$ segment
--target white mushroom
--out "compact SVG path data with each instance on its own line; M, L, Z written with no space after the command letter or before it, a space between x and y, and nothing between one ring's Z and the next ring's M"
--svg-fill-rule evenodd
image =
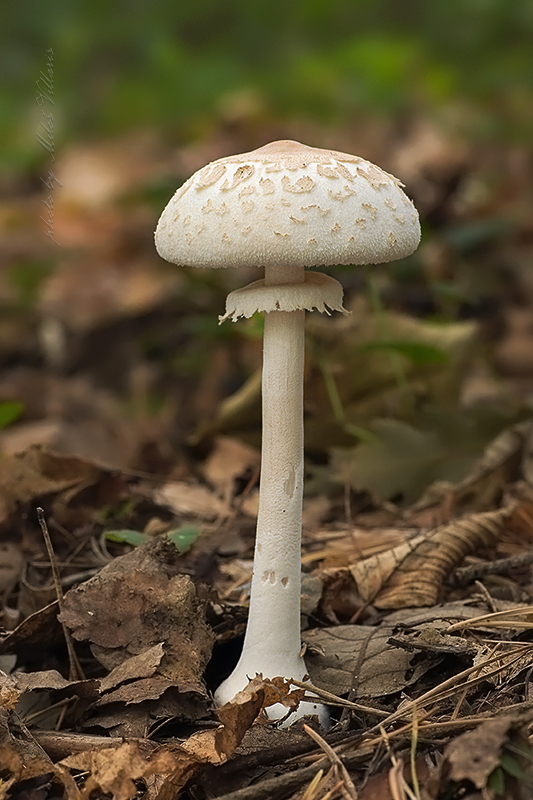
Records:
M258 311L265 312L262 397L263 427L260 496L249 617L242 654L234 671L219 687L214 698L221 704L230 700L257 674L303 680L307 671L300 653L300 612L301 524L303 481L303 391L305 310L342 311L342 286L329 276L305 272L305 267L342 264L371 264L391 261L411 254L419 244L420 230L417 212L398 180L362 158L338 152L314 148L292 141L277 141L245 154L218 159L197 172L180 188L164 210L156 229L156 248L164 259L178 264L197 267L264 266L266 278L229 294L222 320L249 316ZM298 715L317 712L317 706L301 703ZM272 718L282 717L287 709L275 706L268 711Z

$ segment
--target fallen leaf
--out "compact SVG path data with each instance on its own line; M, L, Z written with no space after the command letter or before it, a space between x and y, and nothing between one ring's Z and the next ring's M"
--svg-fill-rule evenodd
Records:
M48 670L28 673L18 672L13 673L13 678L17 686L22 693L38 691L59 691L67 690L71 693L85 698L94 699L98 696L99 685L97 679L87 680L73 681L65 679L60 673L55 670Z
M217 436L214 442L214 446L204 465L203 471L206 480L218 490L219 494L228 505L232 502L236 480L247 475L251 477L259 473L260 461L260 454L258 450L240 441L224 436Z
M204 707L207 699L203 678L203 673L210 656L214 636L205 619L205 604L197 595L195 586L188 576L178 574L179 553L167 537L162 536L113 561L91 579L65 595L61 620L71 631L75 639L90 642L96 658L110 670L116 670L113 678L108 677L108 685L113 686L131 670L140 674L137 679L112 691L111 700L126 703L139 703L161 697L171 687L175 688L177 696L172 698L174 715L179 715L179 696L183 695L183 712L194 717L193 706ZM132 664L132 655L138 659ZM161 646L165 652L160 656ZM99 702L112 701L108 698Z
M160 745L145 739L129 742L113 741L112 746L87 749L64 758L60 763L63 767L83 773L87 773L85 783L82 788L84 798L97 790L104 790L104 786L109 787L109 792L126 791L132 788L130 782L142 779L147 783L146 797L150 800L171 800L190 777L198 765L198 761L185 752L179 745ZM134 784L134 792L130 797L136 797L137 789ZM119 753L116 762L113 756L114 751Z
M3 672L0 672L0 706L4 709L8 711L12 710L17 704L21 695L21 691L13 677L8 675Z
M161 662L164 655L164 650L163 643L158 643L137 655L125 660L100 681L102 691L107 692L115 688L125 682L140 678L144 678L152 676Z
M77 764L83 763L83 767L89 774L85 781L81 794L82 798L88 798L98 789L105 793L109 793L119 800L130 800L137 794L137 788L134 781L143 778L147 763L146 757L141 754L139 746L136 742L126 742L117 748L106 748L95 751L87 751L77 758Z
M512 508L505 508L498 511L470 515L429 532L417 535L410 541L358 563L351 565L350 570L359 592L365 601L370 602L380 608L397 608L430 605L436 603L444 581L453 569L469 554L494 545L502 534L503 527L512 514Z
M313 684L339 696L345 695L354 690L357 697L377 697L389 695L405 689L441 660L441 656L413 653L388 643L395 629L391 625L383 624L379 627L352 625L342 625L331 628L315 629L302 633L302 639L308 648L306 652L306 664Z
M488 776L499 766L502 749L508 738L513 721L512 717L500 717L483 722L474 730L460 735L447 745L444 756L445 760L449 766L449 778L457 783L465 780L470 781L476 788L481 789L486 788Z
M146 701L155 700L159 699L167 690L173 688L175 684L162 676L157 675L149 677L137 679L130 683L124 684L113 690L108 692L96 702L96 706L99 707L112 703L122 703L126 705L142 703ZM186 688L181 683L180 688Z
M426 429L418 429L403 421L394 419L380 419L373 421L369 427L370 435L367 441L360 442L355 448L333 450L332 465L337 481L348 484L357 491L367 491L381 502L399 496L406 502L414 502L430 482L439 479L453 480L460 479L470 465L478 448L480 435L475 428L461 423L457 416L452 425L445 415L441 415L440 422L436 420Z
M22 453L14 455L0 454L0 517L8 515L17 503L27 503L43 495L55 493L78 485L95 483L101 473L101 469L93 463L80 458L57 455L35 446Z
M221 516L227 516L229 512L229 506L215 494L206 487L200 485L174 481L167 483L156 492L154 498L156 502L171 509L174 513L190 515L204 519L211 519Z
M233 753L242 740L245 733L250 727L263 707L265 696L264 679L255 676L242 691L238 692L232 700L217 709L217 716L224 725L216 731L215 744L218 752L228 757Z
M0 782L0 800L20 796L15 790L15 785L23 780L25 784L35 778L45 778L44 784L52 783L60 785L62 793L70 800L78 800L80 795L74 780L66 769L58 764L54 764L32 736L24 724L20 722L15 714L9 714L4 709L0 709L0 763L2 770L2 778Z

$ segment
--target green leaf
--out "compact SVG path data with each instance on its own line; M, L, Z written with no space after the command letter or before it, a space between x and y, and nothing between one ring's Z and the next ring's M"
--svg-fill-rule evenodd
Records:
M143 533L132 530L113 530L104 532L104 536L107 540L115 542L126 543L136 547L148 541L150 537Z
M487 788L491 790L496 796L504 796L505 792L505 776L504 772L499 765L489 776L487 782Z
M365 343L360 346L361 351L371 351L394 352L409 358L414 364L419 365L438 364L440 365L449 363L450 357L448 353L440 348L423 342L388 340L378 340Z
M195 526L186 526L169 531L166 535L181 554L187 551L200 535L201 529ZM133 530L125 529L123 530L113 530L104 532L104 537L110 541L128 544L134 547L140 546L152 538L146 534Z
M500 764L503 770L513 777L528 784L529 780L528 776L513 757L506 753L503 753L500 758Z
M0 403L0 429L4 428L16 421L21 416L24 411L24 406L21 402L15 401L6 402Z
M441 455L437 434L433 432L420 431L398 420L386 419L376 421L372 427L376 439L362 442L357 447L346 452L337 451L334 458L334 468L344 482L348 481L354 489L367 491L381 499L388 499L400 494L407 500L414 500L432 476Z
M193 526L186 526L168 532L167 536L174 544L180 553L186 552L196 540L200 534L201 530L199 527Z

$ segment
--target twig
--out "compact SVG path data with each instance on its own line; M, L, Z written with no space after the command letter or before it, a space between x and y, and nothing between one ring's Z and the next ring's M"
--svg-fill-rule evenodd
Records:
M491 595L489 591L485 585L479 580L475 580L475 585L483 596L486 602L492 613L497 613L497 610L494 598Z
M321 758L309 765L298 768L290 773L266 780L256 784L219 796L216 800L269 800L296 789L306 783L311 781L316 774L317 769L326 769L329 764L327 759ZM334 748L344 766L349 769L357 767L364 763L382 740L383 722L372 730L380 735L367 740L365 734L360 734L344 739L342 743ZM424 717L419 717L419 733L433 732L438 733L450 733L467 728L473 728L497 715L470 717L456 722L428 723L424 722ZM387 739L403 741L411 731L411 721L387 734ZM358 747L357 752L344 754L341 751L344 744ZM233 765L231 761L226 765L217 768L217 775L225 771L226 767ZM516 709L520 708L521 704L517 704ZM507 713L509 709L501 710ZM238 770L241 775L243 770Z
M43 509L38 506L37 511L38 521L42 532L50 562L60 614L63 612L63 593L60 575ZM61 622L69 659L69 680L83 680L85 676L77 658L70 633L65 624Z
M354 710L371 715L383 718L388 717L390 713L383 710L353 702L337 696L308 682L301 682L291 678L290 684L306 690L316 696L315 698L306 696L306 700L316 700L316 697L326 701L331 705L336 705L345 708Z
M507 668L522 658L524 651L533 648L531 645L525 648L514 649L506 653L498 654L453 676L391 714L381 722L375 725L363 734L348 738L334 749L338 752L342 752L355 742L361 742L371 735L377 733L383 728L413 713L414 708L421 709L429 702L436 703L448 698L467 687L473 687L499 673L503 667ZM481 675L469 680L471 674L479 674L480 670L496 663L498 665Z
M304 724L304 729L309 736L314 740L327 756L330 760L331 764L336 767L342 778L348 796L353 800L358 800L357 792L349 774L346 768L342 762L339 756L325 740L315 731L309 726Z
M303 796L302 795L302 800L314 800L317 791L320 783L324 774L324 770L322 769L318 771L309 784Z
M417 800L420 800L421 796L416 767L416 755L418 743L418 730L419 732L417 709L414 707L413 712L412 734L411 741L410 756L411 780L414 794Z
M533 614L533 605L521 607L487 614L465 620L462 620L449 626L446 630L447 634L466 627L467 628L475 626L481 622L486 624L482 627L493 627L493 621L495 617L504 617L511 618L520 615ZM509 627L513 627L513 625L509 625Z
M485 575L498 574L505 574L519 568L527 566L533 563L533 549L522 554L509 557L458 568L454 571L454 582L460 586L465 586L477 579L481 578Z
M26 726L34 723L41 718L48 715L53 711L57 709L62 710L72 702L73 698L69 697L48 706L39 709L39 710L24 716L23 721Z

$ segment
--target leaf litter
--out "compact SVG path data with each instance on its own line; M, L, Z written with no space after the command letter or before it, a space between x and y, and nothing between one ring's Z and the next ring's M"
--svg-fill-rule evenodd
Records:
M65 246L60 264L38 271L30 312L18 284L1 289L14 310L0 325L0 357L5 368L0 387L0 797L130 798L258 800L269 797L321 800L351 797L438 800L481 792L486 799L532 792L531 687L533 500L528 382L533 375L528 317L533 301L524 263L531 257L529 214L504 229L505 199L493 199L488 221L464 188L449 196L441 180L472 158L474 178L496 186L492 155L459 150L418 123L390 156L435 228L419 255L423 278L415 285L377 275L368 291L345 280L352 316L341 320L309 318L306 382L307 491L304 509L303 643L311 682L295 684L254 676L233 702L215 710L211 693L235 663L246 620L259 473L261 341L254 320L221 332L215 318L235 277L226 271L213 282L162 265L153 252L151 233L156 217L145 186L151 175L181 163L182 177L208 159L185 150L162 167L160 153L145 149L135 171L127 154L137 148L90 147L63 158L65 171L82 162L88 179L67 181L71 196L57 202L56 234ZM330 708L334 724L328 732L300 724L287 731L267 722L262 709L280 701L290 713L310 691ZM450 313L460 294L475 306L480 268L498 302L502 327L496 334L484 317ZM12 236L12 265L22 270L33 254L28 242ZM53 546L52 556L44 546L36 512L42 506ZM81 673L71 677L66 639L71 641ZM387 313L371 304L376 292L386 301ZM116 200L131 192L128 216ZM421 312L414 299L421 296L430 313ZM509 264L503 281L498 258ZM54 585L50 557L60 573ZM487 343L497 339L487 364ZM211 142L212 158L224 144Z

